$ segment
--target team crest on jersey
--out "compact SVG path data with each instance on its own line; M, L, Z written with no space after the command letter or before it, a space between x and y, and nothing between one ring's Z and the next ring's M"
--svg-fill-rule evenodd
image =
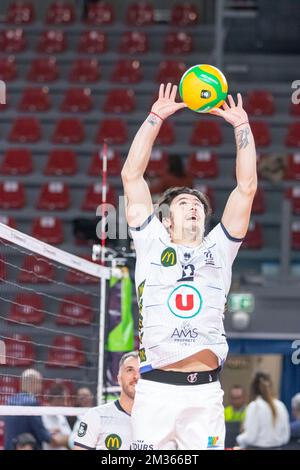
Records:
M161 264L166 267L168 267L176 265L177 261L177 257L176 252L173 248L169 247L162 252L161 259Z
M119 435L115 434L111 434L107 436L105 440L105 445L108 450L117 450L121 448L122 442L121 438Z
M174 316L181 318L191 318L197 315L201 310L203 302L202 297L198 290L196 288L186 284L182 284L174 289L169 296L167 303L169 309Z
M83 422L81 422L78 429L78 433L77 433L79 437L83 437L86 433L87 429L87 424Z

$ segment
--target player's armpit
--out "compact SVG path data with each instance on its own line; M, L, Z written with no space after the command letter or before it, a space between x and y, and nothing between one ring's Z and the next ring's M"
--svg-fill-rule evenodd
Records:
M222 218L222 223L228 233L231 237L240 239L244 238L247 232L249 224L253 200L255 195L256 190L243 191L237 186L232 192L229 197L224 210Z
M127 222L129 226L133 227L137 227L141 226L154 211L150 191L148 185L143 177L133 178L125 177L122 175L123 184L124 188L125 204L125 210Z

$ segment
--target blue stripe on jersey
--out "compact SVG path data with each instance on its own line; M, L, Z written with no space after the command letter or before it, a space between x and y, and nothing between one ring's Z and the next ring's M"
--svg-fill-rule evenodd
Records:
M221 288L209 285L206 286L206 287L218 290L222 291L224 289Z
M222 222L220 224L222 228L224 233L228 239L234 242L241 242L245 239L243 238L238 238L231 236L225 227Z
M137 227L133 227L129 226L129 229L135 231L140 231L144 229L151 221L153 218L155 214L154 211L145 221L141 226Z
M153 368L151 364L148 365L140 367L140 373L143 374L143 373L151 371Z

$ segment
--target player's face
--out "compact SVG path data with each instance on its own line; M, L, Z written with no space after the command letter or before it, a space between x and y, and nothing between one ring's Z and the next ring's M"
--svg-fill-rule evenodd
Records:
M139 359L134 357L128 357L122 365L120 369L118 377L119 383L122 389L122 392L126 395L131 399L134 399L135 393L135 387L138 380L140 376L139 367Z
M171 229L176 239L184 238L184 233L189 232L195 233L195 238L202 238L204 231L205 214L204 207L200 200L196 196L189 194L180 194L174 198L170 206L170 219Z

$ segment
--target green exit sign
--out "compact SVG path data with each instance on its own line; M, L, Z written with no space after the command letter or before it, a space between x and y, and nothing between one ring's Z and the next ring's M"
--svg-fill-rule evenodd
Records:
M228 302L228 310L233 313L237 311L243 311L248 313L252 313L254 311L255 305L255 299L253 294L251 293L232 293L229 295Z

